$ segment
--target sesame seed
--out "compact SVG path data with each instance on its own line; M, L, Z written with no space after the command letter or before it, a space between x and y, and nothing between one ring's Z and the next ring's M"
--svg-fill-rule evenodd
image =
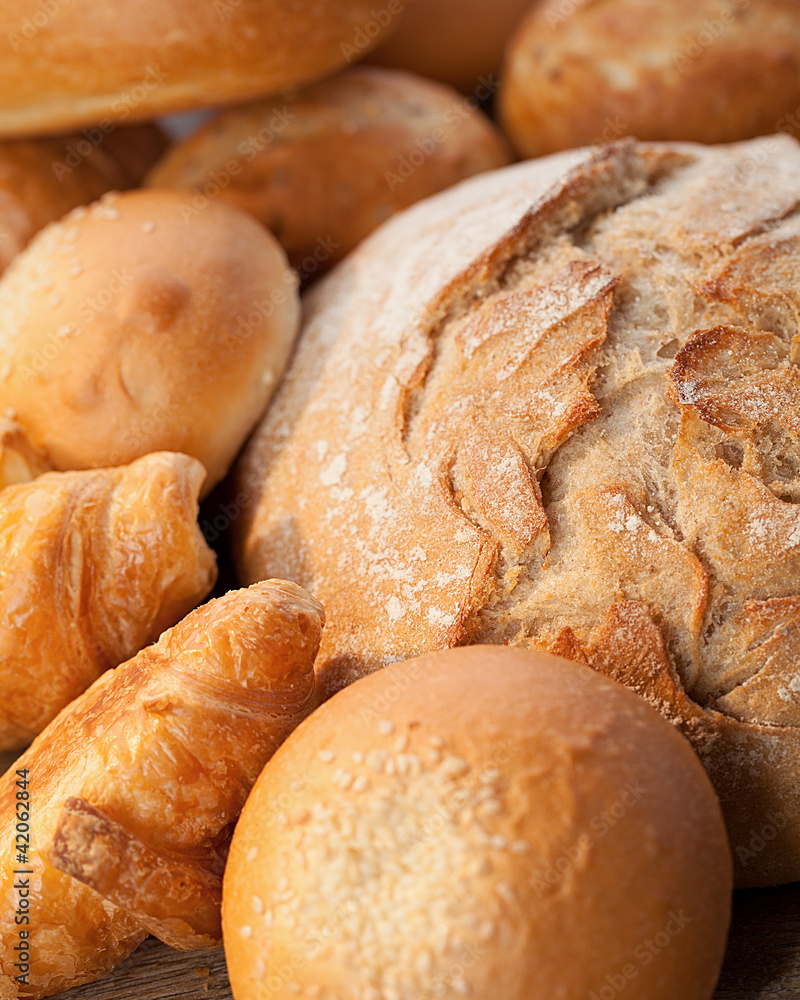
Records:
M445 758L441 766L441 770L447 777L456 778L463 776L469 770L469 766L463 758L452 755Z
M440 737L436 735L431 735L429 738L429 742L434 746L441 749L444 745L444 740Z
M408 735L404 733L397 738L393 745L393 750L399 754L403 753L408 749L409 743L409 739Z
M296 995L300 994L303 990L301 984L295 981L291 981L286 984L287 991L291 993Z
M478 936L480 940L488 940L495 934L495 925L493 921L489 920L485 920L479 925L478 932Z
M364 755L362 751L357 750L352 752L352 759L354 763L358 764L362 764L364 760Z
M142 226L142 231L146 233L152 233L156 227L154 221L145 221Z
M262 914L264 911L264 905L262 900L258 895L253 895L251 902L251 907L254 913L258 914Z
M263 979L266 973L266 966L264 960L259 958L255 962L252 978L255 981L259 981Z
M491 847L497 850L502 850L506 848L508 843L507 839L501 835L493 835L490 839L490 843Z
M324 763L331 763L335 758L335 753L328 749L324 749L319 751L317 755L319 760Z
M274 921L274 915L272 910L267 910L264 916L264 923L267 928L272 928Z
M514 903L516 899L513 889L507 882L498 882L495 888L496 893L502 899L508 903Z
M247 939L251 938L253 933L251 925L244 925L240 928L239 932L242 937Z
M365 790L369 787L369 781L365 775L359 775L355 780L352 787L354 792L361 792Z
M495 815L501 811L501 805L499 801L495 799L488 799L480 804L480 813L487 815Z
M524 853L530 850L530 843L525 840L514 840L510 846L510 850L514 853Z
M494 769L488 769L482 772L480 779L481 783L486 784L492 784L502 777L502 772L496 768Z
M451 984L454 991L460 995L465 996L471 992L469 985L466 981L460 978L458 978L453 980Z
M395 732L395 727L393 723L389 720L381 720L378 725L378 728L381 734L386 735L391 735Z
M279 892L285 892L289 887L289 880L287 876L282 876L279 881L277 887Z

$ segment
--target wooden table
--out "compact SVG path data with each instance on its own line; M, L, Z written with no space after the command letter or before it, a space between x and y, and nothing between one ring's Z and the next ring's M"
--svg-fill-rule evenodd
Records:
M798 1000L800 996L800 883L777 888L745 891L735 894L733 923L723 972L714 1000ZM179 954L150 938L121 966L105 979L60 994L60 1000L209 1000L230 1000L231 996L222 950ZM12 761L13 757L0 754L0 774Z

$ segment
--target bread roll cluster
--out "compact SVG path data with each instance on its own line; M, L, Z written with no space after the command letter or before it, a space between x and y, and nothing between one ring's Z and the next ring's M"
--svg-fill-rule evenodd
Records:
M256 0L0 3L0 750L22 753L0 777L0 1000L47 997L107 975L149 935L181 951L224 945L234 1000L421 1000L426 997L711 1000L724 956L733 889L800 879L800 685L796 670L800 613L800 303L800 152L794 139L800 106L800 10L794 0L659 3L654 0Z

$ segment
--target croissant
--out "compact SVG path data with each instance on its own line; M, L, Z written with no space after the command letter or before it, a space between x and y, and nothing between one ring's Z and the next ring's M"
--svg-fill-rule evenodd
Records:
M324 621L323 608L295 584L271 580L227 595L199 608L130 661L104 675L51 723L0 782L0 844L17 844L16 863L0 866L0 999L46 996L104 975L127 956L150 931L175 947L187 949L219 944L221 876L234 823L259 772L281 742L317 704L313 664ZM29 832L19 833L20 808Z
M9 486L0 492L0 750L25 746L62 708L86 689L103 671L128 659L189 611L208 594L216 577L215 559L197 524L197 497L206 472L197 460L176 453L155 453L120 468L66 473L46 473L31 483Z

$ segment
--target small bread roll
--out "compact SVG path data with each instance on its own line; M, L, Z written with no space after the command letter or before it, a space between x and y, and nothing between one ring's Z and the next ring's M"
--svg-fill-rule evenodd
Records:
M54 138L0 143L0 274L12 259L44 225L62 216L74 208L94 201L107 191L137 186L145 173L167 146L166 136L155 125L103 130L98 128L86 129L81 133Z
M369 61L385 66L407 69L452 85L468 93L476 93L476 87L494 83L490 78L500 66L504 44L518 21L530 7L533 0L497 0L488 7L485 0L413 0L398 27L369 57Z
M187 196L167 191L140 191L108 196L88 209L81 208L42 232L0 280L0 406L13 409L32 446L45 450L57 470L68 470L122 465L155 450L179 451L199 459L208 471L205 493L222 478L240 446L264 410L286 362L298 325L297 281L275 239L242 212L221 203L195 210Z
M380 671L342 691L306 720L267 764L245 805L233 839L223 886L223 938L235 1000L287 1000L298 995L329 998L467 996L475 1000L580 1000L623 991L627 1000L709 1000L720 971L730 914L732 870L724 823L712 786L687 742L638 696L589 670L550 656L514 649L478 646L431 654Z
M207 0L201 4L180 0L104 0L43 0L37 5L20 5L17 0L0 0L0 136L34 135L88 125L148 119L165 112L194 109L276 92L315 79L364 56L396 22L408 0L282 0Z
M729 142L779 131L799 131L795 112L800 104L800 6L793 0L734 0L722 5L716 0L567 0L544 0L534 6L513 37L509 47L500 96L500 117L519 154L529 157L635 134L640 139L690 140L708 143Z
M263 101L228 111L216 117L185 142L176 145L152 171L148 183L154 187L193 188L197 206L218 197L248 211L270 228L305 277L315 276L346 255L365 236L396 211L476 173L508 164L510 158L505 140L477 107L453 91L404 72L358 67L285 100Z

